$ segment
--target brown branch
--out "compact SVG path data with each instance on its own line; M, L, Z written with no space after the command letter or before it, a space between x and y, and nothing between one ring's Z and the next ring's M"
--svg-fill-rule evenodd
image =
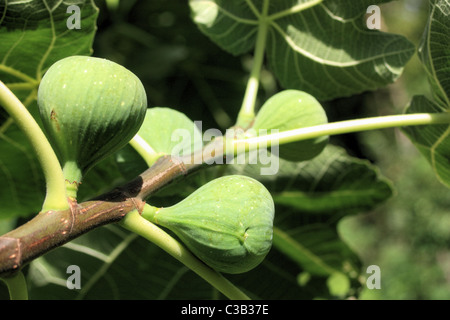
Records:
M0 277L7 277L12 275L23 267L27 263L53 249L64 244L77 237L93 229L103 225L120 221L127 213L137 209L140 213L144 204L144 199L161 188L198 167L200 165L185 165L181 159L169 156L163 156L156 161L154 165L136 178L123 186L94 199L83 203L71 202L70 209L62 211L53 211L41 212L28 222L14 230L0 236Z

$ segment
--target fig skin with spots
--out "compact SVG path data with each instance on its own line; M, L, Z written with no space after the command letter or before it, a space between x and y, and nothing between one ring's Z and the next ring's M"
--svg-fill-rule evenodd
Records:
M258 112L251 130L257 136L261 129L267 130L266 134L270 134L270 130L275 129L280 132L317 125L326 124L328 121L325 111L319 102L312 96L305 92L291 89L282 91L274 95L265 102ZM278 146L279 157L289 161L298 162L312 159L321 153L326 146L329 140L328 136L321 137L284 144Z
M270 193L260 182L249 177L236 175L231 175L218 178L204 185L182 201L170 207L160 208L154 208L149 212L144 210L142 216L150 221L165 227L174 232L187 247L202 261L217 271L227 273L234 274L246 272L254 268L262 262L270 250L272 243L273 231L274 203Z
M84 174L93 166L101 160L124 146L138 131L144 119L147 106L147 99L144 87L136 75L120 65L109 60L86 56L71 56L58 61L51 66L42 78L38 91L38 106L45 131L61 163L66 180L76 189ZM75 196L76 190L71 195Z

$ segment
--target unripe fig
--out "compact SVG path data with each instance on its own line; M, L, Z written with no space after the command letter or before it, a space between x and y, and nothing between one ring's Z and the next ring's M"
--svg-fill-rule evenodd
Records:
M143 212L142 216L150 221L165 227L174 232L187 247L202 261L217 271L234 274L249 271L261 263L271 248L272 242L274 210L274 203L271 195L261 183L246 176L233 175L218 178L207 183L183 200L171 207L155 208Z
M155 152L171 155L178 155L189 154L193 152L197 149L201 149L203 145L202 140L202 133L190 119L185 114L171 108L157 107L153 107L148 109L143 123L138 133Z
M46 133L61 163L67 183L67 189L69 196L76 197L76 192L84 174L99 161L126 145L139 129L144 119L147 106L147 100L144 88L140 80L131 72L117 63L104 59L85 56L71 56L58 61L50 67L43 77L38 90L38 102L40 113Z
M296 90L287 90L277 93L266 101L258 112L252 128L257 136L259 129L266 129L268 135L272 129L276 129L280 132L300 128L323 124L328 122L326 114L320 103L312 96L308 93ZM328 136L324 136L316 138L279 145L279 157L291 161L303 161L312 159L322 152L329 140Z

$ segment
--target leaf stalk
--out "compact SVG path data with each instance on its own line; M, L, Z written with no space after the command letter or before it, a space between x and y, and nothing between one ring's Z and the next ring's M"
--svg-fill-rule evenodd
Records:
M54 151L42 130L36 121L23 104L11 91L4 83L0 81L0 103L10 115L17 125L24 133L28 139L36 153L39 162L43 170L46 182L46 196L42 207L42 211L55 210L66 210L69 206L65 190L65 179L58 159Z
M240 111L237 117L236 126L244 128L247 128L255 118L255 105L259 87L261 71L263 65L265 52L266 43L269 26L269 21L267 18L269 1L265 0L264 3L263 12L259 18L259 22L257 36L254 53L253 63Z
M279 144L283 144L310 139L328 135L335 135L380 129L409 126L427 125L450 124L450 113L422 113L384 116L342 121L320 125L296 129L260 136L233 140L232 145L235 154L256 149L262 146L269 146Z

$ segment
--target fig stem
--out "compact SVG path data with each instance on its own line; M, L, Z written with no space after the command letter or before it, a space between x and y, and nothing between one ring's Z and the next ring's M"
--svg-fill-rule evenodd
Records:
M146 204L142 213L141 214L142 217L147 220L151 222L151 223L158 224L156 219L155 216L160 208L155 207L148 204Z
M14 276L4 278L0 278L6 285L8 289L10 297L10 300L28 300L28 294L26 280L22 272L20 271L13 275Z
M168 253L200 276L223 294L230 299L239 300L249 300L250 298L222 275L209 267L197 258L187 249L171 236L163 230L140 215L136 209L126 215L119 223L123 227L147 239ZM151 213L156 209L146 204L143 210L143 215L148 209Z
M17 125L25 134L35 151L38 160L43 170L46 182L46 196L43 204L42 211L57 210L64 210L70 207L67 200L64 175L58 159L54 151L45 135L33 117L22 103L1 80L0 82L0 105L2 105Z
M63 172L65 179L66 189L66 193L67 197L69 197L73 199L77 199L78 187L81 182L83 176L81 170L76 162L76 161L71 160L73 161L66 161L63 167Z
M259 86L261 70L263 64L268 30L269 22L267 18L269 1L264 1L263 9L261 15L259 16L259 20L257 36L254 53L253 63L242 104L237 119L236 126L244 128L248 127L255 117L255 107Z
M260 146L269 146L279 144L283 144L329 135L334 135L373 130L397 127L425 125L450 124L450 112L444 112L442 113L422 113L384 116L342 121L290 130L262 136L234 140L231 144L235 154L238 154L242 152L256 149Z

